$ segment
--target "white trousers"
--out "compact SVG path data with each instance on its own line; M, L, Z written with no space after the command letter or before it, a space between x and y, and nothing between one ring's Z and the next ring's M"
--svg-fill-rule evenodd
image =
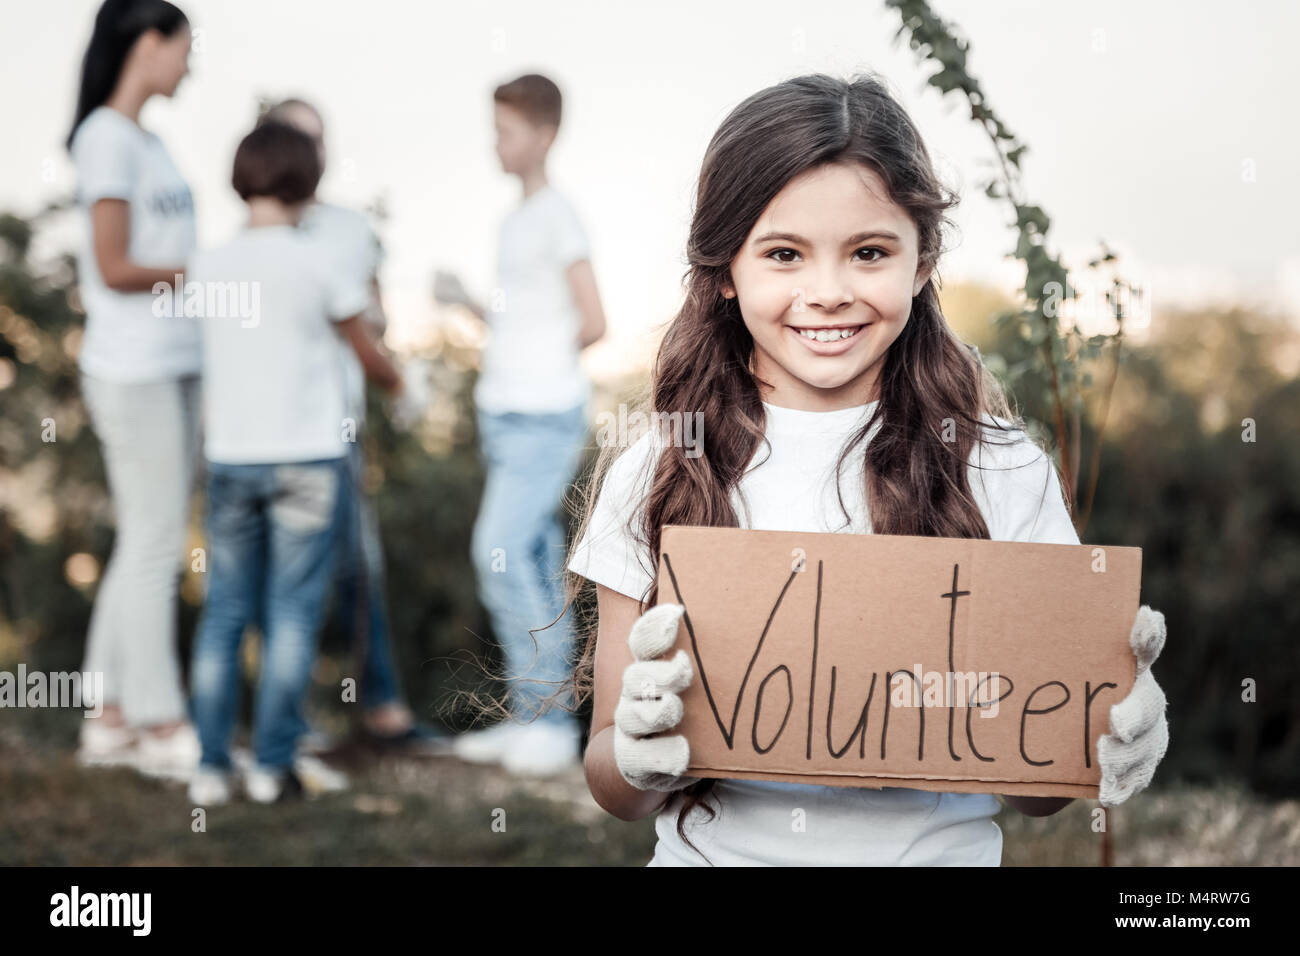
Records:
M115 383L81 374L82 390L95 433L101 444L116 522L115 543L94 601L83 670L103 673L104 703L120 705L126 724L150 727L188 717L177 648L177 603L197 451L200 388L198 376L147 383Z

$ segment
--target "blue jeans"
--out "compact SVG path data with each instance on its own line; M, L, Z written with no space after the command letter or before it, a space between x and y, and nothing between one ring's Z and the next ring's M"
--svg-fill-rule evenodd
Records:
M325 603L336 562L338 529L346 513L347 458L291 464L209 464L208 497L208 592L197 630L191 667L194 719L200 739L204 767L230 768L229 745L237 712L239 685L239 648L246 623L261 620L265 622L252 740L258 764L270 768L290 768L301 727L301 706L311 675Z
M356 661L360 664L360 702L367 711L399 701L399 686L391 650L385 595L385 568L377 518L372 502L365 496L363 488L364 460L360 436L351 444L348 462L349 481L344 490L346 498L337 538L338 560L335 584L338 620ZM311 727L300 713L299 736L307 734Z
M350 479L345 519L340 534L339 569L337 587L339 621L350 642L355 658L361 662L360 687L361 703L367 711L399 700L399 690L392 656L385 600L385 570L377 518L372 503L363 490L364 459L360 438L351 445L348 462Z
M587 429L584 404L558 413L488 412L480 409L477 416L486 480L471 546L479 593L504 653L505 677L511 688L511 710L516 719L527 720L536 715L543 701L556 693L571 674L573 643L572 609L548 628L564 606L563 561L566 551L565 530L558 516L562 497L580 462ZM548 705L540 720L563 725L571 723L572 693L567 689ZM545 628L531 635L528 628Z

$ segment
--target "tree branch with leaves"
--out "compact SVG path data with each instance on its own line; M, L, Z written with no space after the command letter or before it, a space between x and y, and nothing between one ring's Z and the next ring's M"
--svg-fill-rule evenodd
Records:
M1117 275L1102 279L1101 270L1112 269L1118 257L1103 242L1101 252L1088 263L1095 287L1105 286L1104 301L1116 324L1114 333L1084 335L1076 322L1081 304L1065 264L1046 247L1051 220L1041 206L1031 203L1025 195L1021 163L1028 149L991 107L977 79L967 69L969 42L932 11L926 0L885 0L902 18L894 40L905 39L923 62L933 62L938 67L925 81L945 95L958 94L968 101L971 119L987 134L996 159L995 172L984 184L984 194L1009 206L1017 238L1012 255L1025 264L1023 300L1015 309L998 314L993 321L999 330L1014 329L1017 348L1001 356L990 356L989 364L1014 394L1034 374L1047 381L1044 399L1061 459L1062 485L1078 533L1082 536L1091 514L1097 488L1102 439L1123 353L1124 324L1130 302L1140 295L1139 287ZM1085 389L1094 384L1087 364L1099 361L1104 351L1109 355L1109 367L1100 384L1097 413L1086 480L1086 500L1081 510L1076 505L1082 459Z

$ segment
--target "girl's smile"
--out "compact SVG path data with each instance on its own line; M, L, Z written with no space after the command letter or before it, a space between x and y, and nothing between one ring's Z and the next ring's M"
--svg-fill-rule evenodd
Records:
M844 354L857 343L861 334L871 323L855 325L798 326L790 325L785 328L797 335L801 343L816 355L830 356Z

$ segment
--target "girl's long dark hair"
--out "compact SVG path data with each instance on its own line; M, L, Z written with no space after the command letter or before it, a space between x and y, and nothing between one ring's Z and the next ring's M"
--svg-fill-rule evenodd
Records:
M800 173L831 163L862 164L879 174L892 198L915 222L919 239L918 271L938 263L947 211L959 201L938 179L924 143L907 113L878 78L864 73L847 80L816 73L793 78L752 95L730 113L715 134L704 157L688 241L685 302L667 329L654 363L648 403L651 422L702 411L707 442L698 456L662 435L645 499L635 508L629 529L654 574L663 525L740 526L732 495L765 439L765 412L752 361L754 344L735 299L722 296L731 265L760 215L782 188ZM863 473L872 533L986 539L991 535L969 485L968 471L977 442L991 442L991 432L1024 428L1023 418L1012 414L999 382L949 327L940 309L937 271L932 271L882 365L878 406L843 449L840 465L852 454ZM597 623L589 613L572 683L577 701L591 695ZM580 540L585 532L604 477L620 449L605 446L583 494ZM685 819L696 806L714 816L704 799L715 781L704 780L685 789L676 829L685 842ZM571 573L566 584L570 605L585 582ZM658 581L640 598L643 612L656 602Z
M179 8L165 0L106 0L97 13L91 39L83 59L76 114L65 144L70 148L77 129L89 114L107 101L117 83L127 56L138 37L154 28L168 38L189 21Z

